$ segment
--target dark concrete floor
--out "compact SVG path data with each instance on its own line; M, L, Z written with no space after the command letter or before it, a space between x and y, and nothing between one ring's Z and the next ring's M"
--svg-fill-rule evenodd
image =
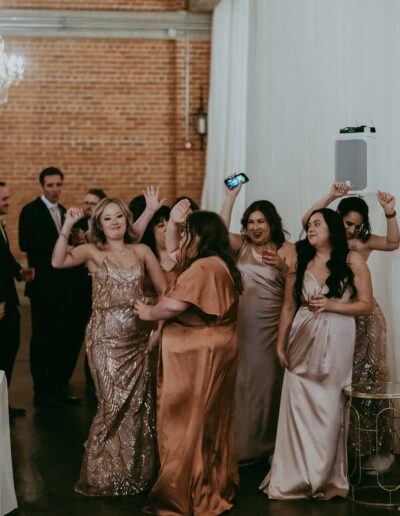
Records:
M83 404L78 407L35 409L32 403L32 384L29 372L28 350L29 326L29 308L25 302L22 306L22 342L15 369L13 383L10 390L10 398L13 406L24 407L28 410L26 416L17 420L11 427L11 436L15 481L19 508L12 515L26 516L40 514L52 516L137 516L142 514L141 508L146 496L119 498L89 498L77 494L72 490L78 476L83 449L82 444L87 436L88 430L96 405L93 395L85 391L82 355L71 383L72 392L83 398ZM262 462L241 469L241 485L234 507L228 514L234 516L373 516L389 514L393 512L378 508L372 509L340 499L328 502L316 501L270 501L256 488L267 472L267 462Z

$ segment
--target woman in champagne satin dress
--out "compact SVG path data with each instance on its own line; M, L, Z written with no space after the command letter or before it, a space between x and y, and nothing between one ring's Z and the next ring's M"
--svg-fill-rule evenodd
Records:
M161 467L158 478L151 491L145 512L154 515L210 516L220 514L232 507L232 500L237 491L238 478L233 430L233 398L237 360L237 342L235 328L238 295L242 290L240 274L236 267L227 232L220 217L216 213L198 211L188 215L187 229L182 238L180 274L175 283L157 305L149 307L138 301L135 306L140 318L146 320L166 320L162 335L158 383L157 432ZM179 232L182 221L170 221Z
M343 197L336 208L344 223L348 242L350 249L360 253L367 262L372 251L393 251L399 249L400 235L395 208L395 197L386 192L378 192L377 199L385 214L387 226L385 237L372 233L369 218L369 208L364 199L355 196ZM372 315L356 317L356 341L353 361L352 384L388 382L389 378L386 353L386 320L375 298ZM366 432L361 438L361 453L368 458L363 467L370 467L370 474L388 471L394 462L394 456L391 452L389 423L381 418L378 439L378 456L376 456L375 442L371 442ZM361 419L361 427L374 429L377 413L385 407L385 402L377 402L372 404L364 400L355 400ZM306 222L312 210L326 207L332 202L346 195L352 187L344 183L336 182L331 187L328 195L317 201L303 217L302 222ZM349 442L350 450L356 439L353 435L354 430L351 425Z
M91 426L87 441L79 480L74 488L78 493L90 496L109 496L134 495L149 488L156 474L155 421L147 347L149 335L134 313L133 308L135 300L143 298L142 284L145 270L150 274L153 283L160 294L165 288L165 281L157 260L147 246L136 244L129 210L120 200L107 198L97 205L93 213L91 235L94 244L84 244L69 251L67 246L68 236L73 225L83 214L81 209L70 208L53 254L53 267L64 268L85 263L93 278L93 309L86 335L86 350L98 400L98 409Z
M241 220L242 235L230 233L230 244L237 253L237 265L243 276L244 291L239 303L237 325L239 348L238 369L235 393L235 421L237 453L239 464L245 464L265 457L273 451L277 427L283 372L276 355L276 343L280 313L282 307L287 265L295 255L294 245L286 240L281 219L274 205L267 200L253 202L245 211ZM226 198L222 211L222 216L229 229L232 208L241 187L232 190L226 189Z
M297 262L292 265L287 278L284 303L280 320L277 347L278 357L285 370L275 450L270 471L260 487L271 499L290 499L315 498L327 500L335 496L346 497L348 490L348 483L345 472L341 423L344 400L342 389L351 382L352 361L355 339L355 316L371 314L372 310L372 290L369 271L362 257L357 253L349 251L341 218L332 210L325 208L312 213L307 225L307 238L297 243Z

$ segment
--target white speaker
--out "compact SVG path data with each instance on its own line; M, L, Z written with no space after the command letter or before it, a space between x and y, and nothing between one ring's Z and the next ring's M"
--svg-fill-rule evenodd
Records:
M373 193L377 193L376 176L376 138L375 134L365 133L345 133L336 137L335 146L335 181L348 183L352 185L352 192L362 194Z

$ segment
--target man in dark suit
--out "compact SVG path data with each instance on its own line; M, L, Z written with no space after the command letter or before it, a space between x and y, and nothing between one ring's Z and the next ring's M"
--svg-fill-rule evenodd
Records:
M42 171L39 178L43 194L22 208L19 221L19 239L21 250L27 253L28 264L35 269L35 279L26 286L25 295L30 298L32 327L30 351L30 363L34 386L34 404L46 403L56 398L60 403L75 404L80 400L68 394L68 382L72 373L71 368L71 353L76 354L76 345L71 340L71 330L74 326L74 321L70 317L72 302L69 286L69 274L67 270L56 270L51 265L52 252L62 227L66 210L58 201L62 191L64 176L60 169L49 167Z
M5 371L8 384L10 386L13 368L20 343L20 323L19 302L15 284L15 279L20 282L22 269L15 259L11 252L8 238L3 220L0 220L0 369ZM7 214L10 203L10 193L6 182L0 181L0 217ZM21 416L25 415L25 409L10 407L9 410L10 418Z

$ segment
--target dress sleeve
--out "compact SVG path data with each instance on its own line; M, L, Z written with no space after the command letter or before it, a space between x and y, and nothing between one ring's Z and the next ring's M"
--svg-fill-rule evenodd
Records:
M219 258L210 257L198 260L179 276L171 290L166 296L174 299L187 302L195 306L205 313L219 317L225 314L236 300L237 298L234 288L233 281L226 267Z

